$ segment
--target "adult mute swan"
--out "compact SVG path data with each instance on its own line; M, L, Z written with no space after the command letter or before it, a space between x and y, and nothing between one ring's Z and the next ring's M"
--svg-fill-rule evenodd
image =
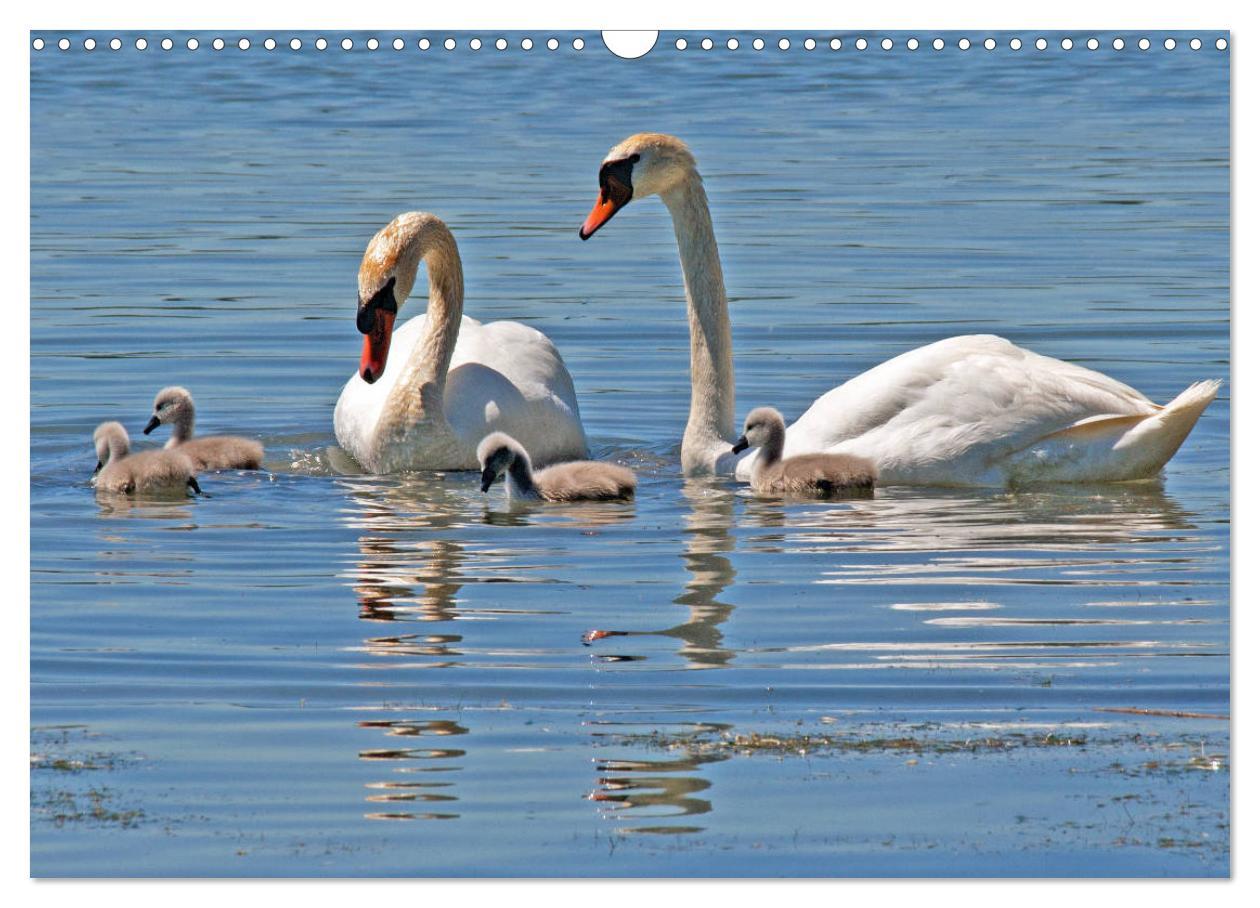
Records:
M881 484L931 484L993 486L1044 481L1111 481L1154 477L1177 450L1219 388L1219 381L1196 382L1163 408L1135 390L1100 373L1028 351L992 334L951 337L901 354L822 394L787 431L784 457L821 452L846 453L870 458L877 466ZM682 466L687 475L734 471L739 479L751 478L752 457L736 460L731 452L734 416L734 382L727 298L706 195L692 154L683 142L669 135L643 133L628 138L610 150L599 171L600 196L578 234L585 241L632 200L659 195L672 217L683 273L691 336L691 408L682 443Z
M402 213L377 233L369 243L360 266L357 326L365 337L360 369L344 386L334 412L335 433L340 446L375 474L412 470L478 470L477 445L489 432L504 431L517 438L540 464L585 456L586 444L572 380L554 344L541 332L516 322L481 323L463 315L463 271L455 239L440 218L424 212ZM429 282L429 310L393 332L396 314L412 290L421 260L426 264Z

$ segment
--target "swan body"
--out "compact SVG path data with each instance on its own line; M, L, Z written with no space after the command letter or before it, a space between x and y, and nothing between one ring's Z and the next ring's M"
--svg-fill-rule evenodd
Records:
M182 452L164 449L152 450L131 454L129 438L123 426L116 422L101 423L94 433L94 445L99 459L92 482L98 491L127 494L171 492L181 492L188 488L197 494L201 491L195 477L196 470L192 461Z
M477 456L482 468L481 488L485 493L500 475L507 475L506 487L509 499L559 502L628 500L634 497L637 481L632 471L615 464L592 461L574 461L557 464L534 473L528 453L520 443L505 433L495 432L484 438L478 447Z
M845 453L813 453L784 458L785 424L782 415L772 407L761 407L750 412L746 420L743 433L731 450L736 454L748 448L758 449L753 461L750 484L755 493L767 495L801 495L819 497L848 496L871 496L877 477L877 470L873 462L867 458Z
M1219 388L1219 381L1196 382L1165 406L1159 406L1134 389L1101 373L1028 351L992 334L952 337L901 354L824 393L786 433L784 456L840 452L873 460L882 483L998 486L1040 482L1093 482L1153 478L1173 456ZM733 456L734 380L727 298L708 202L691 151L673 136L646 133L632 136L613 148L600 167L600 196L578 235L587 240L630 201L657 194L671 212L683 273L691 335L691 406L682 444L682 465L686 474L731 473L746 481L752 477L753 458Z
M334 411L334 428L339 444L367 469L380 474L410 470L478 470L477 445L488 433L501 430L519 438L537 462L548 463L586 455L586 443L573 383L558 350L544 334L523 324L504 321L484 324L463 315L462 267L454 239L440 218L415 211L400 215L371 240L360 270L360 329L368 328L361 370L345 384ZM392 332L393 314L409 294L421 260L427 264L430 287L428 311Z
M237 436L212 436L193 438L195 411L192 395L185 388L173 386L161 390L155 397L153 414L143 431L146 436L163 423L172 425L172 435L164 447L168 450L177 450L188 457L197 471L233 469L259 469L264 455L263 445L255 440Z

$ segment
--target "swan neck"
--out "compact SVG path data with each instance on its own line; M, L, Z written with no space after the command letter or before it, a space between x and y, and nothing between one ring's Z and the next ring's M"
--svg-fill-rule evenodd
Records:
M193 434L195 418L194 413L189 410L180 414L173 424L170 442L174 444L180 444L192 438Z
M761 446L754 464L754 473L758 474L765 470L773 467L781 462L785 446L785 438L786 432L785 427L780 425L771 427L765 444Z
M506 480L510 498L535 499L540 497L540 493L534 480L531 461L527 453L522 450L516 453L508 468Z
M672 216L683 274L690 330L692 396L689 417L683 441L684 470L694 472L706 460L711 473L714 449L727 443L734 433L734 379L728 306L719 254L706 194L699 175L694 173L677 187L661 195Z
M420 423L444 422L443 400L449 367L457 342L463 311L464 288L461 259L453 236L445 226L436 220L425 224L412 241L409 258L411 262L405 286L413 285L421 261L425 263L429 283L427 319L423 336L412 350L403 372L394 384L382 418L394 429L404 431Z

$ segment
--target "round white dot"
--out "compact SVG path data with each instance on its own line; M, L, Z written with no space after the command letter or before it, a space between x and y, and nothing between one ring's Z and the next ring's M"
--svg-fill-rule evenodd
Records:
M353 40L349 38L343 38L340 45L343 51L348 51L352 49L354 45Z
M752 43L753 48L759 51L763 49L765 45L764 40L759 37L754 39Z
M320 37L316 39L315 44L316 49L322 51L326 49L328 45L327 39Z
M675 46L677 50L681 51L686 49L688 45L687 42L684 38L678 38L675 42Z
M60 50L65 51L70 48L70 40L63 38L58 41L58 46Z
M969 39L964 37L958 41L958 48L965 51L969 49L971 45Z
M238 49L244 51L249 49L251 45L249 40L246 38L240 38L237 43Z
M701 48L706 51L711 50L714 45L713 40L707 37L701 40Z
M1022 47L1022 40L1017 37L1011 39L1009 43L1010 50L1019 51Z
M427 51L431 46L431 41L427 37L419 39L417 43L417 47L422 51Z
M527 51L532 50L534 43L531 38L525 37L521 42L521 48Z
M836 51L841 49L842 45L841 39L837 38L832 38L829 43L831 50Z
M1172 38L1167 38L1164 42L1165 49L1170 51L1175 49L1176 45L1176 41Z
M548 50L554 51L558 49L559 45L559 41L554 37L549 39L546 43Z
M36 37L32 42L32 46L34 50L39 51L44 49L45 43L43 39Z
M573 49L580 51L584 49L585 45L584 39L580 37L573 39L572 45Z
M168 51L173 48L173 43L172 39L168 38L163 38L160 44L163 50Z
M277 46L277 41L273 38L269 37L264 40L264 48L269 51L274 50Z
M1191 39L1190 44L1191 49L1196 51L1202 48L1202 42L1198 37Z
M804 49L808 51L812 51L816 48L817 44L816 40L811 37L805 39L803 43Z
M732 37L727 40L726 45L729 50L737 50L739 46L739 43L737 39Z
M1048 46L1048 41L1044 38L1038 38L1035 43L1035 47L1039 50L1045 50Z
M187 49L192 50L197 50L199 46L199 41L195 38L189 38L186 43Z
M496 50L502 51L506 50L508 46L507 40L503 38L498 38L495 43Z
M296 51L301 49L302 45L302 41L298 38L295 37L290 40L289 45L290 49Z
M448 51L453 51L456 46L456 42L454 38L449 37L443 41L443 47Z
M944 39L939 38L933 39L932 45L935 50L939 51L943 49L945 45Z
M215 38L212 42L212 48L217 51L222 50L225 45L224 39L220 38Z
M1143 37L1138 42L1138 46L1142 51L1148 50L1151 44L1150 39Z
M116 37L111 39L109 43L110 48L115 51L120 50L122 46L122 41Z
M379 42L377 38L373 37L367 40L366 45L369 50L374 51L379 48Z
M144 37L136 38L135 45L137 50L146 50L148 46L148 42Z
M477 51L481 49L482 45L482 40L478 38L474 38L470 40L469 45L470 49Z
M96 40L90 37L85 39L83 43L84 48L89 51L94 50L96 46Z
M402 51L405 47L405 41L401 38L395 38L392 42L392 46L395 51Z
M893 41L888 38L884 38L881 42L881 46L883 50L888 51L893 48Z
M1097 38L1091 38L1087 40L1086 46L1090 51L1097 50L1099 46L1099 42Z
M1122 38L1117 37L1113 40L1112 45L1113 49L1118 51L1124 49L1125 43Z
M984 39L983 45L985 49L991 51L996 48L996 43L995 39L991 38Z
M1223 38L1218 38L1215 43L1215 47L1220 51L1226 50L1228 46L1227 40Z
M857 50L864 50L867 48L868 44L867 40L863 37L859 37L855 42L855 46Z
M785 51L789 49L792 43L786 38L781 38L778 43L779 49Z
M1069 38L1064 38L1061 42L1061 46L1063 50L1071 50L1073 46L1073 41Z
M914 51L919 48L919 43L918 39L912 37L907 40L906 45L909 50Z

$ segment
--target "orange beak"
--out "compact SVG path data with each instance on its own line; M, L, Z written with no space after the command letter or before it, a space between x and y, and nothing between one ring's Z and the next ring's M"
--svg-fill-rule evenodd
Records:
M586 240L611 219L621 206L608 194L602 193L585 221L579 230L579 236L582 240Z
M364 381L371 384L378 380L385 370L396 313L381 309L376 309L373 314L374 320L372 328L365 336L360 366L360 374Z

